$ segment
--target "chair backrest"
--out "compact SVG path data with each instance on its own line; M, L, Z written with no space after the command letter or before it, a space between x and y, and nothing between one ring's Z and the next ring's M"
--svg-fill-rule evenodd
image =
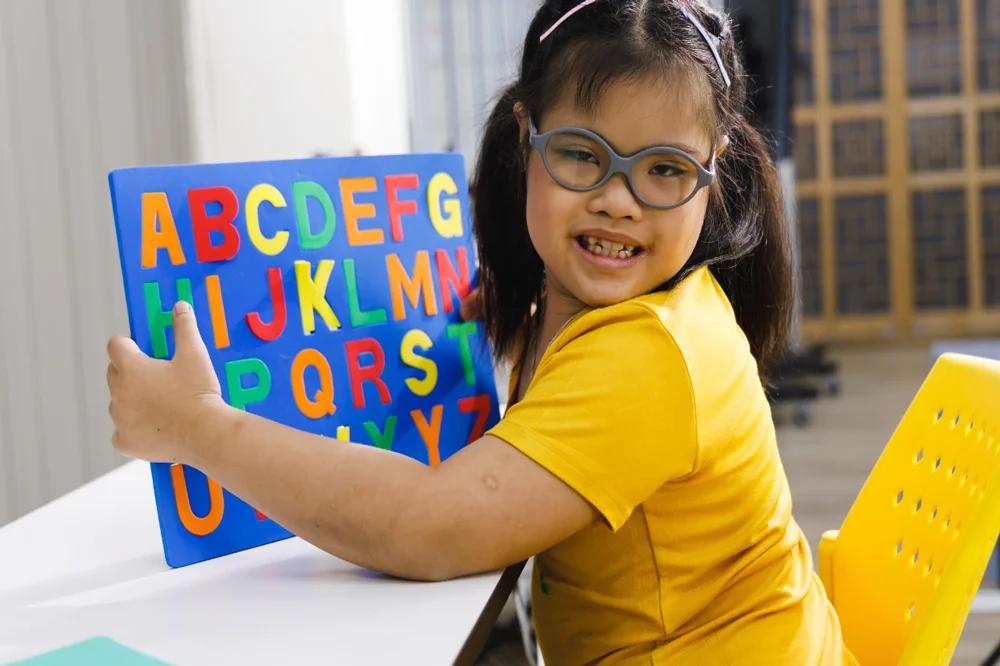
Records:
M1000 531L1000 362L957 354L944 354L936 361L872 471L840 529L828 564L834 602L842 623L845 642L862 664L948 664Z

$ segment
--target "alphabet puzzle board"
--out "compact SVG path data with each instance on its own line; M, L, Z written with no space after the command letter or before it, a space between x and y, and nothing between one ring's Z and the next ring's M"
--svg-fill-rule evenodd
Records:
M171 308L178 298L192 305L228 404L299 429L358 444L387 448L435 467L500 419L490 348L478 322L462 322L457 312L476 275L464 162L460 154L302 159L266 162L138 167L111 171L109 180L132 337L143 351L155 358L172 357ZM293 535L197 470L186 466L153 463L152 480L166 562L175 568L287 538Z

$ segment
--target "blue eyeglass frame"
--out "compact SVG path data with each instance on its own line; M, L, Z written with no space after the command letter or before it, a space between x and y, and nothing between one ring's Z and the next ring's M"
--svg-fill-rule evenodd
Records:
M699 161L685 151L669 146L655 146L644 149L630 156L621 156L599 135L592 131L578 127L559 127L542 134L538 133L533 121L529 119L529 145L539 152L547 172L560 186L573 191L584 192L596 190L604 185L616 174L620 173L624 175L634 197L644 205L659 210L669 210L681 207L689 202L704 188L714 183L716 154L713 146L708 170ZM638 160L652 152L673 154L687 160L695 166L698 173L698 181L690 195L679 203L665 206L653 204L645 200L638 192L632 177L633 167ZM555 135L567 133L581 135L596 142L606 150L610 158L608 170L596 184L586 187L578 187L567 185L555 176L549 165L545 149L550 138Z

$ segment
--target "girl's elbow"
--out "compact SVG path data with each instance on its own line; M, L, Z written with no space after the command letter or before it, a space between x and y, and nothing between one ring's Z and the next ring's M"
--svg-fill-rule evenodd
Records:
M444 557L439 557L435 560L427 561L417 564L413 567L411 579L421 582L426 582L433 583L444 582L462 577L462 575L458 569Z
M404 510L397 513L369 543L369 551L386 573L408 579L429 582L440 582L501 569L508 565L508 543L498 533L483 529L467 511L458 510L453 502L442 503L437 493L414 493Z
M476 544L474 535L425 524L422 529L413 530L408 534L398 533L395 546L391 549L394 554L391 566L393 570L386 572L400 577L423 582L442 582L490 571L501 567L491 549L483 544Z
M427 551L410 546L410 549L400 551L396 556L385 559L378 568L384 573L401 579L419 582L443 582L461 577L466 575L456 558L450 556L445 550L441 549Z
M372 553L373 559L380 561L383 572L396 577L421 582L442 582L468 575L468 559L462 557L461 551L456 542L441 531L430 521L419 523L412 523L406 528L396 530L390 535L386 535Z
M485 538L474 530L446 530L438 533L427 543L421 565L421 573L429 581L445 581L500 570L514 563L509 561L503 544L497 543L493 539Z
M442 582L461 577L467 573L463 570L461 557L452 540L448 539L438 530L432 528L411 536L400 550L401 563L405 569L407 577L424 582Z

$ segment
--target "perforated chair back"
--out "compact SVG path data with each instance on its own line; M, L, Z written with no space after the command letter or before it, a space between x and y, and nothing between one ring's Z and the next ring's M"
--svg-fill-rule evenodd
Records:
M947 353L938 358L862 488L840 530L825 534L819 550L819 572L840 618L846 644L862 664L888 664L925 665L949 663L1000 530L1000 361Z

